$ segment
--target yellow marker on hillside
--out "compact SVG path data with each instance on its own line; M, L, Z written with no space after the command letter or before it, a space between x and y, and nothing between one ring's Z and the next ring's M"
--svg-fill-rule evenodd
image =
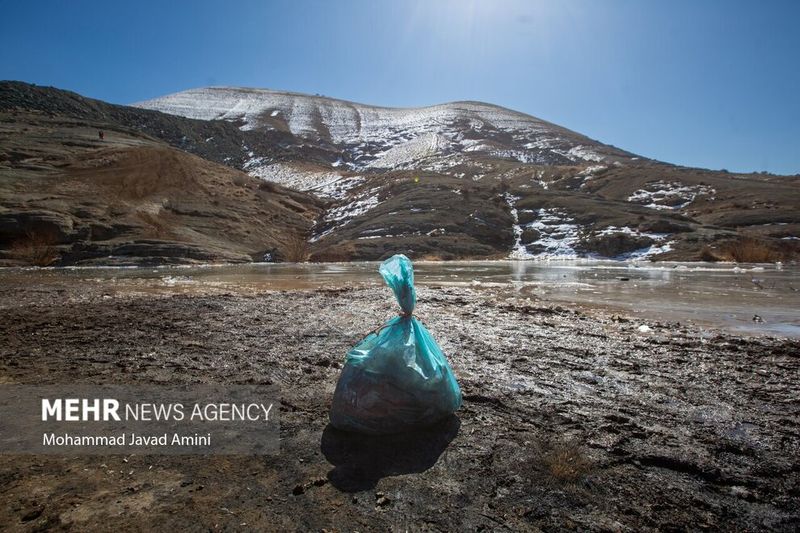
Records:
M420 178L417 176L414 177L414 182L417 183L420 181Z

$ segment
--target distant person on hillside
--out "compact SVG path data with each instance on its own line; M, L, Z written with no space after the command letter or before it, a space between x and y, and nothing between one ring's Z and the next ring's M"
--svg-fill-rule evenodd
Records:
M98 133L99 138L102 142L104 139L104 132L101 130L99 130Z

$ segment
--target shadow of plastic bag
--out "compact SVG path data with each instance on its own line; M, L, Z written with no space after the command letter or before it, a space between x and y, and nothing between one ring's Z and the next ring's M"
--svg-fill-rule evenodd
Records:
M332 485L343 492L357 492L374 488L382 477L422 472L432 467L458 433L461 423L457 416L452 415L433 425L422 429L396 434L374 436L340 431L329 424L323 432L321 440L321 449L326 458L334 467L327 476Z

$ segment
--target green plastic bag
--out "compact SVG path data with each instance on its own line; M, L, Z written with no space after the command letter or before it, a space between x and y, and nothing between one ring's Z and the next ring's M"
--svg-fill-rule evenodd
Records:
M385 281L393 291L402 310L401 315L388 321L382 329L367 336L348 352L345 364L336 388L330 413L331 425L341 430L372 434L384 434L397 433L430 425L455 412L461 405L461 392L445 356L426 328L412 314L416 303L413 269L410 259L403 255L396 255L381 263L379 270Z

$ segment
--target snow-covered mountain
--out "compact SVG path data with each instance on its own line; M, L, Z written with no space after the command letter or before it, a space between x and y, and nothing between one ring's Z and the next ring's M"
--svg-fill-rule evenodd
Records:
M341 149L341 161L333 162L351 169L368 168L408 168L422 162L450 157L449 167L461 162L459 155L480 154L538 164L566 164L603 161L612 158L625 158L631 155L566 129L525 114L490 104L475 102L456 102L419 108L391 108L366 105L325 97L261 89L211 87L189 90L134 104L138 107L196 119L229 121L238 124L242 130L287 130L298 137L333 144Z
M239 128L242 138L237 154L215 146L219 140L212 137L187 149L215 154L232 153L221 160L258 178L308 192L331 202L308 237L318 259L376 259L399 250L419 256L540 258L544 257L695 258L712 243L736 238L735 228L752 225L759 236L782 240L800 219L792 213L791 191L783 185L758 176L731 176L726 173L683 168L642 158L529 115L487 103L455 102L418 108L386 108L319 96L261 89L214 87L189 90L135 104L140 108ZM741 195L762 198L764 187L781 188L782 199L745 206L736 200Z

